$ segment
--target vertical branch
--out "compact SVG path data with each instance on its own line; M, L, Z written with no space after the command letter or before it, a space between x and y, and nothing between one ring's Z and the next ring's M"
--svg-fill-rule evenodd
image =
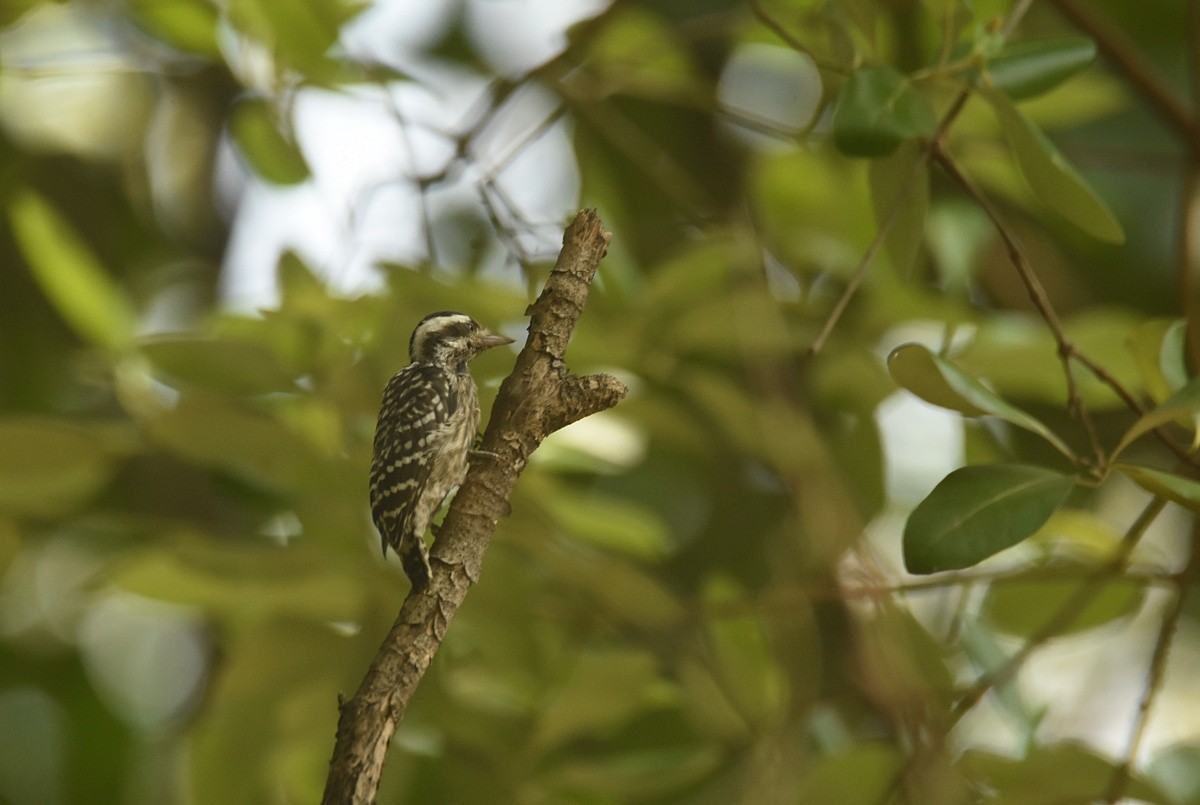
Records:
M1111 780L1105 802L1114 804L1123 798L1147 728L1152 704L1161 688L1171 647L1183 609L1183 605L1188 591L1200 570L1200 521L1193 521L1192 540L1186 567L1175 578L1174 596L1162 620L1153 653L1146 683L1122 763Z
M1186 359L1192 374L1200 373L1200 288L1197 281L1200 270L1200 159L1194 159L1185 167L1180 196L1180 209L1178 215L1178 275L1182 312L1186 322L1185 333L1187 350Z
M609 375L574 376L565 369L564 355L568 340L584 308L593 277L611 237L594 211L584 210L567 229L558 261L537 301L527 311L531 319L528 341L518 356L514 370L500 387L482 446L486 460L473 462L431 550L432 578L427 587L411 591L356 694L340 704L336 741L323 799L327 803L373 803L390 741L417 687L442 642L452 618L479 575L484 553L500 518L507 514L509 497L532 452L549 433L586 416L614 406L628 390Z
M1186 320L1187 360L1193 374L1200 373L1200 290L1197 280L1200 275L1200 122L1190 132L1192 139L1181 190L1181 207L1179 216L1178 269L1183 310ZM1200 0L1188 0L1188 17L1190 32L1187 39L1192 101L1192 107L1200 116Z

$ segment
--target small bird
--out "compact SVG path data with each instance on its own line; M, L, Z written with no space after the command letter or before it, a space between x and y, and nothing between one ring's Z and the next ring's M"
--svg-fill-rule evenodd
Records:
M375 434L370 479L370 499L373 519L380 533L385 557L389 546L396 552L415 589L426 586L432 576L424 534L448 493L466 476L469 452L475 439L480 418L477 387L468 369L468 362L484 350L511 343L513 339L491 333L470 317L458 312L440 311L425 316L413 331L409 346L411 363L391 378L384 392Z

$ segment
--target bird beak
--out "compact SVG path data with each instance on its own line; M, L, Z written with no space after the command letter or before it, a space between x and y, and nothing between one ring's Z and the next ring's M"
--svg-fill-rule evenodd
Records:
M493 334L486 331L481 331L476 338L476 343L480 351L508 344L513 343L514 339L506 336Z

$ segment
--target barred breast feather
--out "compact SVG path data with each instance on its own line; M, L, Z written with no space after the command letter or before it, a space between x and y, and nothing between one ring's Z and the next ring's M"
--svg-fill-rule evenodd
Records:
M414 362L393 376L385 390L375 437L370 479L370 499L373 517L381 536L383 551L390 546L401 558L408 573L428 574L423 541L427 527L448 493L461 482L467 467L467 455L480 419L476 388L469 374L452 372L438 365Z

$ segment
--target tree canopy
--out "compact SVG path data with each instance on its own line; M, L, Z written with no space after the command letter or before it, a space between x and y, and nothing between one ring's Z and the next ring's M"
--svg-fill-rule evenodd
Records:
M314 802L322 796L340 702L357 688L409 590L396 559L382 559L367 507L367 472L381 389L406 360L411 327L431 310L461 309L495 330L519 337L576 209L594 206L613 237L565 356L573 373L609 372L630 388L627 399L546 439L520 478L481 568L394 737L380 786L380 802L765 802L918 803L1111 801L1200 803L1200 720L1194 708L1200 489L1200 3L1195 0L740 0L493 3L487 0L21 0L0 6L0 740L0 799L15 802ZM487 413L516 353L498 348L473 363Z

